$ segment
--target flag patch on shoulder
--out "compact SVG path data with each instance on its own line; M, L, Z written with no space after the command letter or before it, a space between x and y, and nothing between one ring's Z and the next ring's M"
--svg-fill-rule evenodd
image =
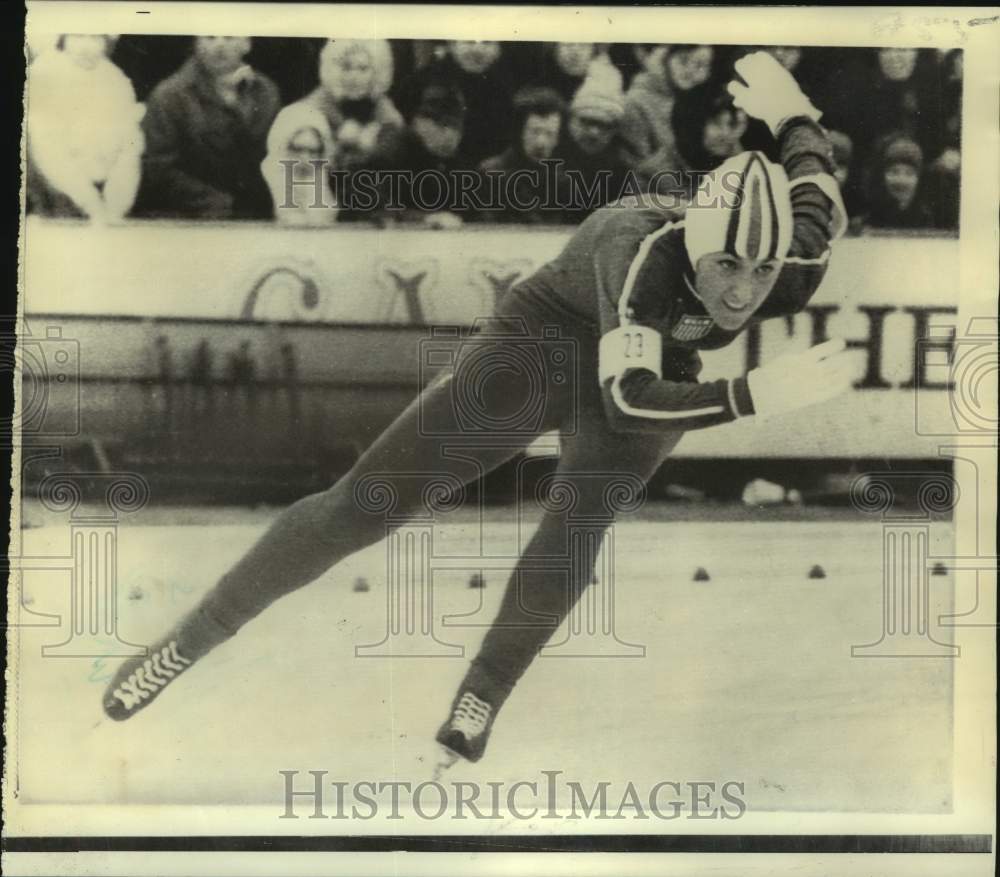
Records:
M712 317L702 316L683 315L671 331L671 336L675 339L683 341L695 340L708 334L713 325Z

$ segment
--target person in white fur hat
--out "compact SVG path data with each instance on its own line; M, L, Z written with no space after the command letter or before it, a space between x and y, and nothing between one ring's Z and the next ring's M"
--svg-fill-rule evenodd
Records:
M115 221L129 213L138 189L144 140L140 124L144 111L127 76L107 58L117 36L64 34L50 47L42 50L28 68L27 80L28 98L27 123L28 155L27 192L30 210L44 215L84 217L96 222Z
M336 166L344 170L353 171L370 165L378 150L389 148L403 128L403 118L387 94L393 80L393 56L388 40L331 39L322 47L319 58L319 86L299 102L316 108L324 114L335 143Z

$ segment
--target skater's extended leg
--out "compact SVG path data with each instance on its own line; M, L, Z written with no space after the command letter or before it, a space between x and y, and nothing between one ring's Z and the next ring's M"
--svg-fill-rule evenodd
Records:
M463 486L515 455L533 436L520 427L515 434L464 435L456 411L456 389L479 393L479 403L501 422L506 411L516 415L524 406L525 376L500 367L491 372L489 381L471 388L454 386L459 378L446 376L430 385L371 446L349 473L328 490L302 499L281 513L260 539L179 624L150 650L150 659L125 661L105 694L105 710L112 718L124 720L149 703L171 680L279 598L311 582L337 562L381 539L386 533L386 509L364 499L371 477L384 481L394 498L392 509L395 522L422 509L426 487L434 481ZM558 427L565 414L551 398L535 434Z
M281 513L261 539L219 582L203 603L205 612L232 633L280 597L308 584L342 559L382 539L386 534L386 508L367 499L373 478L382 482L393 496L391 512L396 521L409 514L424 512L425 491L430 483L465 485L516 455L531 437L497 441L492 446L482 441L463 441L455 423L452 384L447 378L427 389L367 450L352 469L329 490L303 498ZM502 378L492 384L487 401L491 411L501 413L518 399ZM426 435L426 423L436 424L434 435Z

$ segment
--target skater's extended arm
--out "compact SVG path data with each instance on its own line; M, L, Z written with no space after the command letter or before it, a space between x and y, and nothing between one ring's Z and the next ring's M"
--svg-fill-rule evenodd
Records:
M618 210L607 233L602 235L594 253L602 338L599 351L599 374L606 412L613 426L621 432L682 431L709 427L754 413L745 378L698 382L690 365L696 358L663 356L663 338L654 326L664 307L663 278L670 275L670 252L662 247L642 245L638 254L634 243L643 230L641 214ZM655 234L641 239L653 242Z
M672 431L702 428L752 414L767 418L831 399L849 388L854 370L843 339L833 339L805 350L786 354L742 377L705 383L666 380L662 376L663 364L671 360L662 356L662 338L656 330L637 323L611 330L602 337L600 353L600 375L606 409L613 425L620 431Z
M664 304L654 279L668 276L666 264L671 258L669 249L650 247L629 262L626 258L629 234L607 235L595 254L599 294L601 333L598 370L605 410L614 428L621 432L684 431L709 427L750 415L766 417L830 399L849 388L853 368L842 341L818 345L804 352L788 354L743 376L698 383L696 358L684 355L684 348L670 347L656 326ZM623 290L617 297L612 290Z
M704 382L683 379L681 375L664 377L663 370L662 336L655 329L636 323L610 330L601 338L599 372L606 412L614 427L621 432L680 431L710 427L755 413L745 377Z

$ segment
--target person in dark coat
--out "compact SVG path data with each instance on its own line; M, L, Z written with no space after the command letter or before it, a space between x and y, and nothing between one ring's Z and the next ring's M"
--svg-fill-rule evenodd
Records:
M464 174L475 180L476 165L462 147L467 108L461 91L456 87L433 82L424 88L409 124L389 143L384 143L374 162L379 181L380 218L382 222L420 222L429 228L459 228L474 206L461 196L457 174Z
M243 62L252 45L249 37L196 37L193 54L177 72L159 84L149 96L143 124L146 142L139 210L146 215L186 218L271 218L271 197L260 171L260 164L266 153L266 137L281 104L275 83Z
M400 90L399 107L405 118L411 120L425 89L431 84L450 86L461 92L466 107L461 152L476 163L501 152L509 143L513 135L512 90L501 61L501 44L493 41L450 41L434 60L413 76L408 86Z
M682 94L674 104L672 123L679 161L686 170L701 171L712 170L726 159L741 151L741 141L748 129L749 120L744 112L734 106L731 96L725 90L709 81Z
M850 137L841 131L829 130L827 134L832 148L833 169L832 173L840 188L848 215L848 233L854 235L860 233L863 228L866 199L864 187L855 172L853 161L854 147Z
M855 149L855 169L863 170L875 159L874 147L885 135L904 133L920 147L925 161L934 162L944 146L944 118L938 62L933 51L897 48L889 48L857 53L851 56L847 64L827 78L822 89L817 87L816 104L824 109L824 124L851 136Z
M749 123L747 115L735 106L729 93L713 81L709 80L679 94L673 105L671 120L674 144L669 162L653 167L644 166L645 173L640 175L640 180L659 196L674 199L690 198L702 175L745 148ZM653 176L648 176L649 170L654 170Z
M934 210L936 227L944 229L957 230L959 226L961 153L961 141L963 66L963 50L956 49L948 52L941 61L943 100L942 104L944 121L942 151L929 167L925 180L928 196Z
M541 163L551 158L558 144L567 106L555 89L530 87L521 90L514 98L516 136L512 145L502 153L483 162L479 167L483 175L484 202L491 207L477 217L487 221L536 224L546 223L555 224L566 222L563 213L553 198L563 177L554 166L550 169Z

